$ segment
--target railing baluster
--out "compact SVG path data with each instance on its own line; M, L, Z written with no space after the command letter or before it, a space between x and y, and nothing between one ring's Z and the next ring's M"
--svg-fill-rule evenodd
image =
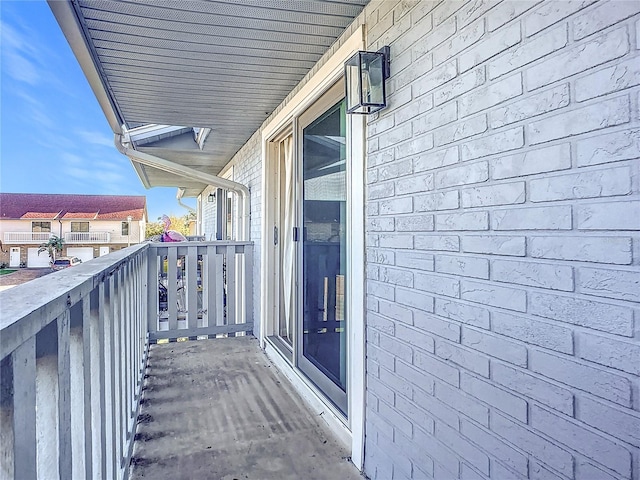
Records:
M37 478L37 465L36 460L37 454L36 397L36 339L33 335L11 354L13 374L13 414L14 480L28 480Z
M53 479L60 478L58 457L59 439L58 423L59 419L59 406L61 402L58 385L58 364L57 345L58 341L57 326L58 320L51 323L37 334L36 343L36 416L37 438L37 479Z
M99 366L98 362L94 362L94 352L96 349L96 343L94 339L95 324L94 313L91 306L95 305L94 298L98 290L93 289L88 297L84 298L82 304L82 356L83 400L84 416L83 420L84 428L84 441L83 445L84 451L84 478L89 479L93 478L93 469L94 461L93 450L97 445L94 441L92 430L94 413L92 379L93 371L92 366Z
M126 322L127 334L126 338L127 344L127 366L126 370L128 378L128 390L126 407L127 421L127 428L126 435L127 443L132 436L133 430L133 414L135 407L135 383L137 366L135 362L134 353L135 331L135 323L136 319L135 312L135 299L133 295L135 287L135 275L133 259L127 265L127 295Z
M70 311L68 310L57 319L58 349L57 355L58 383L58 457L59 478L72 478L72 436L71 413L71 377L70 346Z
M198 273L197 271L198 261L197 246L187 246L186 267L186 271L187 277L186 288L187 328L198 328L198 318L197 277Z
M169 330L174 330L178 329L177 318L177 247L175 248L168 248L167 263L167 280L168 302L169 324Z
M108 356L108 381L110 385L107 406L107 418L110 424L109 435L109 447L107 461L108 465L107 474L107 478L116 478L117 439L118 435L117 420L117 385L116 352L117 344L115 336L116 324L118 320L117 309L116 272L109 279L109 318L105 318L107 325L108 337L108 341L105 345L105 350Z
M148 284L147 293L148 297L147 306L147 310L148 332L155 332L159 330L159 308L158 291L159 287L158 264L159 260L158 249L152 246L149 250L149 258L147 266L147 276Z
M110 301L109 280L99 283L98 302L96 306L96 314L98 315L97 330L98 341L96 351L99 363L99 383L92 383L92 390L95 390L99 404L98 410L99 416L94 416L92 422L94 427L98 424L100 434L98 444L100 448L99 452L100 464L100 478L104 480L108 479L109 463L110 454L109 447L111 423L107 424L107 412L110 408L111 392L110 370L111 366L109 349L109 324L111 319L110 310Z
M232 325L236 323L236 269L237 265L234 245L231 245L226 248L226 260L227 282L226 288L227 298L227 325Z
M206 317L207 319L206 326L210 327L216 325L217 301L217 291L216 284L217 280L216 271L216 247L211 245L207 246L206 261L206 272L204 288L206 289L206 299L207 297L206 308L207 312Z
M213 273L215 280L216 311L215 315L217 326L222 326L227 324L227 320L225 317L225 293L224 274L225 255L226 247L215 248L216 255L215 256L215 269Z
M14 447L13 424L13 374L12 359L10 355L0 360L0 432L3 432L0 436L0 479L5 480L10 480L14 478Z
M88 421L91 411L86 409L88 396L84 393L88 387L85 383L84 363L90 362L90 358L85 358L84 348L83 317L89 313L88 297L84 297L70 309L70 330L69 343L70 369L70 397L71 431L72 478L77 479L87 478L86 471L86 464L91 461L86 455L87 433L91 430Z
M123 293L122 268L120 268L114 273L115 281L115 288L116 294L115 298L114 333L115 374L114 374L116 385L114 416L116 420L115 431L116 440L114 457L116 478L120 478L120 473L123 449L123 432L125 424L123 420L124 402L124 387L122 354L124 350L123 345Z
M122 345L123 349L120 356L123 365L122 369L123 377L123 419L122 432L124 439L122 453L129 436L131 412L130 402L132 389L131 382L132 377L130 344L131 338L130 332L131 326L131 303L130 290L132 283L130 273L130 264L128 263L123 268L123 286L122 303L123 309L122 320L122 334L123 332Z

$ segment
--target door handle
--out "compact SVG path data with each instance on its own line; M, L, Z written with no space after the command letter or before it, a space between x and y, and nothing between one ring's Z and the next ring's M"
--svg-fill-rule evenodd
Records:
M298 242L299 240L299 228L297 227L293 227L293 240L294 242Z
M274 230L273 237L274 245L278 245L278 227L276 226L274 226Z

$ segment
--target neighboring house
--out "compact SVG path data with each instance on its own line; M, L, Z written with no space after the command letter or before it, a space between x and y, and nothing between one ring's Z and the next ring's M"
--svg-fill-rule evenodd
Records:
M30 267L48 267L50 260L46 251L38 254L39 247L54 235L60 237L64 240L63 256L75 256L85 261L142 241L145 237L145 231L147 220L146 197L140 196L0 193L0 234L5 252L0 252L0 262L16 267L23 265Z
M230 219L227 235L254 242L254 332L270 357L351 447L351 459L371 479L552 479L638 479L640 475L640 139L640 1L463 1L391 0L316 2L237 2L231 12L216 3L181 3L180 8L103 2L97 10L89 0L49 2L105 112L122 152L129 156L145 186L173 185L198 198L199 234L221 239L222 220ZM359 50L375 51L390 45L392 74L386 82L388 107L369 116L345 115L344 63ZM218 190L233 192L231 206L211 197Z

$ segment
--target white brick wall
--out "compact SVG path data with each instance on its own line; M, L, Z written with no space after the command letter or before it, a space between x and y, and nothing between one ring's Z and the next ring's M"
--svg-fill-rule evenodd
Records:
M372 1L363 14L370 51L389 43L392 54L389 107L368 119L367 158L367 392L365 472L371 479L640 479L640 113L640 1L460 1Z

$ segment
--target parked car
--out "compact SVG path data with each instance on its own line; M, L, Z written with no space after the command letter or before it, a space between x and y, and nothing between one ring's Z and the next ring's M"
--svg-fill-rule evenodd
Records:
M76 257L60 257L56 259L52 265L52 270L59 270L70 267L78 265L83 261Z

